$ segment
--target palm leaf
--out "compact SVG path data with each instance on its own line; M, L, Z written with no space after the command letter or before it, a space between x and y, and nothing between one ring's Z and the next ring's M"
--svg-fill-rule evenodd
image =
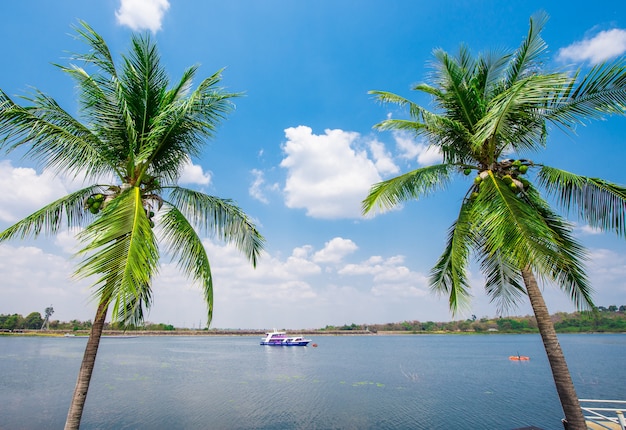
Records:
M113 314L123 321L137 319L140 311L143 315L142 304L149 307L151 294L150 288L152 279L158 268L158 248L144 208L140 188L132 187L119 195L104 208L101 215L78 236L80 240L87 244L77 255L86 257L80 264L75 273L79 278L95 276L94 286L98 287L94 294L94 299L108 297L114 301ZM135 313L128 314L129 310Z
M578 75L571 79L570 85L564 86L559 93L555 93L554 98L545 116L554 123L570 128L577 124L582 124L585 119L600 119L606 114L618 114L622 115L626 113L626 58L621 57L610 63L603 63L595 66L580 80L576 79Z
M543 54L547 50L547 46L540 35L548 19L548 15L542 12L537 14L530 19L529 31L526 38L512 57L506 75L507 76L506 83L507 87L513 86L515 82L526 77L528 73L536 73L538 67L538 62Z
M85 225L88 221L92 219L92 215L87 213L83 205L85 198L101 189L97 184L74 192L55 201L28 216L0 233L0 241L10 240L16 238L22 239L39 236L41 233L53 235L57 233L64 226L68 228L81 227Z
M365 215L375 207L383 210L392 208L404 201L420 198L445 188L450 179L450 175L455 167L449 164L438 164L418 169L388 180L373 185L368 195L362 202L362 211Z
M216 236L220 240L234 244L252 263L255 268L259 257L263 249L265 240L260 234L253 223L243 211L230 200L209 196L200 192L179 187L172 187L167 202L179 210L190 223L208 234Z
M547 191L551 195L555 197L560 205L568 212L574 212L593 227L604 230L613 231L621 237L626 236L626 188L601 179L582 176L548 166L541 166L538 175L539 182Z
M159 225L163 233L163 240L167 247L166 251L173 257L171 258L178 260L178 265L182 272L201 284L208 311L208 317L207 326L211 324L213 309L213 285L210 265L209 260L202 242L193 227L176 207L167 205L163 207L164 212L159 221Z
M537 212L542 218L550 231L550 236L541 237L552 251L544 256L544 258L535 262L535 267L542 278L546 277L557 284L571 299L579 309L588 309L593 307L592 290L587 277L583 262L588 259L587 250L572 236L572 226L552 210L535 189L530 189L526 196L528 204L532 205Z
M40 92L36 91L33 97L23 97L34 105L30 107L22 107L14 103L5 93L0 90L0 135L5 135L4 140L0 142L0 147L10 151L27 144L30 145L26 155L57 173L72 174L76 176L80 174L91 177L110 171L110 166L102 156L100 143L94 134L60 107L54 100Z
M211 138L219 124L234 107L230 99L240 95L236 93L227 93L217 86L221 78L219 71L202 82L194 92L184 99L175 99L161 109L159 113L155 118L154 125L146 136L146 144L140 158L146 160L154 171L158 171L164 177L173 183L177 180L183 164L187 163L188 159L199 154L201 148L205 143L204 138Z
M541 216L528 204L517 196L502 179L495 176L492 171L481 183L479 196L472 207L473 217L476 223L477 234L481 234L484 251L489 253L504 252L511 261L515 261L519 268L540 260L544 256L552 251L549 240L551 232Z
M471 295L466 273L467 269L470 249L474 241L471 228L471 203L467 202L462 205L458 218L449 230L446 248L431 271L429 283L431 290L441 295L448 296L449 306L453 314L465 308L469 305Z
M502 314L506 313L515 307L520 297L525 296L525 291L519 268L514 261L510 261L504 252L497 250L494 252L488 252L484 251L480 253L481 257L480 265L481 270L485 277L485 288L491 302L496 302L498 313Z

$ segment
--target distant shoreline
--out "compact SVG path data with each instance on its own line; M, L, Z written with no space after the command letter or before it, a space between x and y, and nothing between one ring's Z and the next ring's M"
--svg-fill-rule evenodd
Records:
M255 336L264 337L268 330L206 330L176 329L178 330L156 331L149 331L145 330L132 331L104 330L102 334L104 336L184 336L245 336L250 337ZM66 334L73 335L69 337L89 337L89 330L77 330L73 331L61 330L39 330L25 329L11 332L0 332L0 335L27 336L62 337L66 337ZM362 330L347 331L337 330L329 331L305 330L283 330L290 334L299 335L334 335L338 336L357 335L375 335L378 333Z
M364 330L312 330L280 330L295 335L320 336L392 336L412 335L416 336L431 335L486 335L509 334L539 334L535 333L496 332L498 331L484 332L469 332L433 331L424 332L406 331L381 331L375 332ZM122 336L126 337L175 336L208 336L217 337L221 336L262 337L270 330L221 330L217 329L211 330L178 329L173 331L132 331L104 330L102 335L108 337ZM60 330L42 330L26 329L10 332L6 331L0 332L0 336L49 337L56 337L87 338L90 330L78 330L74 331ZM578 332L572 334L626 334L623 332ZM562 335L571 333L558 333Z

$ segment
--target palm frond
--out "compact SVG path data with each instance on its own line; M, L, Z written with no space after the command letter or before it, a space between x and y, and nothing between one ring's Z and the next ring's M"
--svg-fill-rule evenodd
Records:
M167 204L160 219L159 224L163 233L163 240L166 246L166 251L171 255L173 259L178 261L178 265L183 273L201 284L205 300L207 305L208 314L207 327L211 323L213 311L213 286L210 263L204 247L199 237L193 227L178 209Z
M15 238L24 239L32 237L35 238L41 234L55 235L63 227L71 228L84 226L88 221L92 219L92 215L85 211L84 204L85 198L102 188L98 185L94 185L74 192L55 201L47 205L3 231L0 235L0 241L10 240Z
M431 271L429 283L431 290L440 295L448 297L450 309L454 315L460 310L465 309L469 304L471 296L470 291L470 286L468 282L466 272L468 264L469 252L474 242L471 226L471 202L467 202L462 205L458 218L449 230L446 248Z
M536 210L525 201L517 196L502 179L489 172L489 175L481 182L479 195L472 208L477 230L482 238L483 252L491 253L500 252L506 253L508 260L516 262L517 267L523 267L537 261L553 251L550 245L551 232L541 216L537 214Z
M516 81L523 79L530 73L536 73L539 65L538 61L547 49L547 46L540 35L548 19L548 14L541 12L530 18L529 30L525 39L512 57L506 75L507 76L506 83L507 87L513 86Z
M569 83L569 78L562 74L545 74L543 75L533 75L515 82L509 87L490 100L484 115L480 120L477 125L473 143L476 148L482 148L488 143L490 150L497 158L504 150L513 151L535 150L545 142L545 132L546 108L553 97L553 93Z
M480 263L481 271L485 277L485 289L492 303L496 303L498 312L500 314L506 313L514 308L521 297L525 295L525 291L519 268L515 263L506 258L506 254L498 250L494 252L481 252L481 259Z
M29 145L26 155L38 162L43 166L57 173L71 174L75 176L79 174L91 177L111 171L111 165L102 156L100 143L96 136L88 129L64 110L50 97L36 90L32 97L23 97L33 106L21 107L14 102L0 89L0 133L4 138L0 143L0 148L10 151L22 146Z
M72 55L71 59L93 64L107 73L112 76L116 76L116 69L109 49L103 38L90 26L85 21L79 20L79 24L72 27L76 33L76 38L83 40L91 49L88 54L78 53Z
M145 138L145 150L140 154L155 171L161 172L162 176L174 183L177 179L182 166L189 158L198 155L205 142L204 138L212 138L219 124L234 107L231 99L241 94L227 92L218 86L221 79L220 70L210 77L202 81L198 87L185 99L175 99L169 104L162 107L158 115L154 119L152 126Z
M168 199L168 203L177 208L190 223L206 233L228 243L233 243L252 263L255 267L263 249L265 240L254 224L244 212L230 200L209 196L200 192L179 187L172 187Z
M583 263L588 259L587 251L574 237L572 233L572 226L552 210L535 189L530 189L526 196L528 202L534 208L550 231L550 235L536 238L545 242L546 247L550 248L551 252L547 253L541 259L534 261L534 267L541 277L546 277L555 282L557 286L567 293L579 309L589 309L593 307L592 295L593 291L589 283Z
M80 278L96 276L94 284L97 288L93 295L95 300L106 296L114 301L113 315L125 321L136 320L143 312L143 306L149 307L151 294L151 281L158 268L159 253L155 238L144 209L140 188L131 187L107 204L98 218L77 236L81 241L88 244L76 254L85 257L74 273ZM135 314L127 314L130 310Z
M621 186L601 179L582 176L544 165L538 172L539 183L546 189L549 194L555 197L560 205L568 212L575 212L578 217L593 227L608 231L612 231L621 237L626 237L626 187Z
M558 125L570 128L577 124L582 124L583 120L594 119L600 119L606 114L618 114L622 115L626 113L626 58L621 57L612 62L596 65L578 81L577 74L571 80L570 85L564 86L559 93L555 93L546 115L548 119Z
M362 202L362 213L366 214L373 209L376 208L383 210L390 209L404 201L415 199L415 200L445 188L450 179L450 175L455 167L449 164L438 164L414 170L405 174L399 176L373 185L368 195Z

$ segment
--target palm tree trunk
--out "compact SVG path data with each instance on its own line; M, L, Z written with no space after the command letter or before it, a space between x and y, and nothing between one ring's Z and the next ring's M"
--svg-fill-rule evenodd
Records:
M106 317L109 302L106 298L102 298L98 307L85 350L69 411L66 419L65 430L76 430L79 428L84 407L91 378L95 364L96 357Z
M566 430L586 430L587 428L578 397L553 325L547 307L532 271L528 267L521 271L526 288L537 322L538 327L550 365L556 387L565 417L563 424Z

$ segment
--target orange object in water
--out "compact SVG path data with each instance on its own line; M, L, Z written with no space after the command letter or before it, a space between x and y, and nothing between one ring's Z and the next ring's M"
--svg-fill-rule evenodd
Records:
M315 342L314 344L313 342L312 347L317 347L318 346Z
M530 360L530 357L526 356L521 356L518 355L514 356L509 356L510 361L511 360L518 361L525 361Z

